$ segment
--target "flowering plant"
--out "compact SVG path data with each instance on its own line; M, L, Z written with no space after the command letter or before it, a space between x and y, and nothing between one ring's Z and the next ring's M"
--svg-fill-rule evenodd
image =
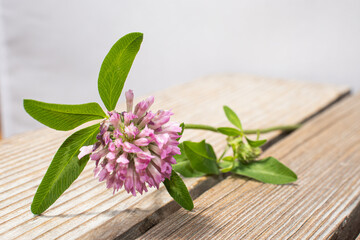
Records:
M259 130L243 130L240 120L233 110L224 105L225 115L236 128L224 127L215 128L207 125L176 123L169 121L173 112L166 110L159 110L153 113L150 108L154 101L154 97L150 97L133 106L134 93L130 90L125 93L127 110L119 113L115 109L126 79L143 39L143 33L130 33L118 40L111 49L103 61L98 78L98 88L100 96L107 110L107 115L97 103L91 103L75 105L51 104L28 99L24 99L24 108L33 118L53 129L65 131L73 129L89 121L101 119L101 122L77 131L67 138L57 151L49 167L38 188L31 206L31 211L35 214L40 214L50 207L81 173L90 158L95 164L94 174L102 181L106 181L107 188L113 188L114 193L122 188L135 196L139 193L147 192L148 187L159 187L162 182L171 196L184 208L190 211L194 206L190 195L184 183L177 173L185 177L197 177L209 174L219 174L228 172L249 177L266 183L281 184L293 182L298 178L291 170L272 157L261 160L257 160L261 152L260 148L267 140L259 140L260 133L276 130L292 130L299 126L282 126ZM211 145L204 141L198 142L185 141L178 143L184 129L196 129L214 131L227 136L227 147L218 159ZM257 140L251 140L245 135L257 133ZM231 155L226 155L229 150L233 151Z

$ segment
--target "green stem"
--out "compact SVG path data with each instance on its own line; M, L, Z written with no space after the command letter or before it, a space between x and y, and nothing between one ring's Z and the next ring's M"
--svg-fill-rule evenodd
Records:
M253 129L243 130L244 134L257 134L258 132L262 133L266 133L274 131L279 131L277 130L284 131L292 131L297 129L301 127L300 123L295 125L289 125L275 126L267 128L261 129ZM191 129L206 130L216 132L218 132L217 128L208 125L198 124L185 124L184 127L186 129Z
M218 164L225 155L229 149L229 145L227 144L225 149L221 156L219 156L221 157L217 159L217 162Z
M217 128L207 125L197 124L184 124L184 129L191 129L206 130L216 132L218 132Z

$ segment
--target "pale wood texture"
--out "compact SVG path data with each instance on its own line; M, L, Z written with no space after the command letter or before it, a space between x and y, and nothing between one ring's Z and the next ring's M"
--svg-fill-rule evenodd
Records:
M230 177L216 185L196 199L194 211L190 212L180 210L168 217L140 238L145 239L330 239L354 239L360 231L360 95L342 101L307 123L303 127L273 146L263 153L264 156L276 156L299 175L296 183L282 186L266 184L239 177Z
M1 98L1 94L0 96L0 141L2 138L2 119L1 115L2 111Z
M65 193L42 216L34 216L30 211L30 204L37 188L55 152L62 142L70 133L59 132L47 129L41 129L0 141L0 165L1 169L0 196L0 239L51 239L55 238L66 239L82 238L87 239L109 239L119 236L123 237L138 236L166 216L178 209L178 205L174 203L163 187L156 191L152 190L148 193L142 196L133 197L122 190L114 195L111 190L107 190L104 185L92 177L94 164L90 162L81 175ZM203 78L197 81L156 93L155 103L151 109L172 109L175 114L174 119L180 122L210 124L216 126L229 125L222 111L222 105L229 105L240 115L244 128L251 128L268 127L274 125L300 123L338 99L348 93L348 88L344 87L235 75L222 75ZM205 138L215 145L218 153L224 142L224 138L214 133L192 130L185 133L183 140L187 139L198 140ZM216 183L219 179L209 178L186 179L187 186L193 190L193 195L198 195ZM271 139L279 135L279 131L266 135ZM200 210L197 208L194 213Z

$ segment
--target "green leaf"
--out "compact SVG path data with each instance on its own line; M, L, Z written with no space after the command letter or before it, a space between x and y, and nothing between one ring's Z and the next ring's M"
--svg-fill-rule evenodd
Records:
M232 156L227 156L221 159L224 161L233 162L234 161L234 157Z
M174 171L175 171L181 174L182 176L187 177L200 177L205 175L206 174L195 170L191 165L190 161L186 155L184 149L183 143L180 143L179 146L181 153L180 155L175 155L174 158L175 158L177 162L176 164L172 166Z
M240 164L242 165L237 164L236 168L232 170L233 173L249 177L265 183L278 184L284 184L293 182L297 180L297 175L291 170L283 164L276 159L272 157L267 158L259 161L254 161L247 164Z
M228 136L237 136L242 135L242 132L237 129L229 127L220 127L216 129L219 131L219 132Z
M82 146L94 144L96 141L96 136L99 131L99 123L80 130L74 133L64 141L64 143L60 146L38 188L33 200L31 207L32 214L40 214L53 204L60 196L78 177L84 168L89 159L89 155L85 156L80 160L78 158L79 150Z
M219 164L221 168L220 170L223 174L224 173L228 172L232 170L235 164L235 161L225 161L225 160L219 163Z
M47 126L54 129L64 131L73 129L78 126L84 123L94 120L98 119L102 119L106 117L106 115L99 105L96 103L90 103L75 105L55 104L42 102L34 100L28 99L24 99L23 104L25 109L28 114L38 121Z
M182 130L181 131L179 134L180 135L182 135L185 129L185 124L183 123L181 123L180 126Z
M172 173L170 179L165 179L164 182L163 182L167 190L170 195L179 205L185 209L191 211L194 207L193 202L188 190L182 179L177 175L175 171L172 171Z
M190 161L191 166L196 170L207 174L219 174L219 170L217 165L216 163L216 159L217 159L214 151L211 145L204 142L206 141L204 140L200 142L193 142L187 141L183 142L186 155Z
M226 116L231 123L242 131L243 131L241 123L239 118L235 112L229 107L228 106L224 106L223 108L226 115Z
M181 123L180 126L182 130L181 131L179 134L181 136L182 136L185 129L185 124L183 123ZM179 141L181 137L180 137L176 140Z
M248 142L251 147L259 147L265 144L267 141L266 139L262 140L255 140L255 141L250 139L246 137L247 142Z
M98 90L101 98L104 104L109 111L114 110L123 88L124 84L134 60L140 48L143 38L143 33L134 32L126 35L119 39L112 47L102 63L99 75L98 82Z

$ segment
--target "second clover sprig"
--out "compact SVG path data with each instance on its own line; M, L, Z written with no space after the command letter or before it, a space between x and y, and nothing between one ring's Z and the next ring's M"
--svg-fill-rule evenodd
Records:
M229 122L233 124L236 128L228 127L215 127L207 125L193 124L183 124L183 129L193 129L210 131L220 133L227 136L227 144L221 156L217 157L211 145L204 141L196 142L186 141L180 144L181 151L181 155L175 156L177 164L173 166L174 170L178 172L185 177L197 177L209 174L216 174L230 172L234 174L249 177L265 183L278 184L285 184L293 182L297 180L297 175L290 169L273 157L268 157L264 159L257 159L262 152L260 147L267 143L265 139L259 140L260 134L278 130L287 131L291 131L300 127L300 125L278 126L265 129L251 130L244 130L240 120L236 113L229 106L224 106L224 112ZM245 134L253 134L257 134L256 140L252 140ZM226 154L231 151L231 155Z

